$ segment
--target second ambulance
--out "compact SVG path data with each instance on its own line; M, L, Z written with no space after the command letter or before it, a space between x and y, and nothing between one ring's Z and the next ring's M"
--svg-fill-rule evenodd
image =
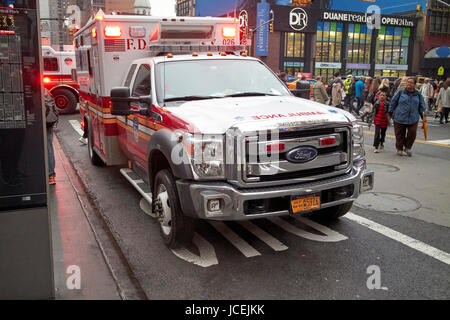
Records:
M372 189L375 175L366 166L362 128L352 115L342 110L295 97L267 66L258 59L246 55L239 39L239 24L231 18L167 18L136 16L104 15L100 13L76 34L77 76L80 89L80 105L82 125L88 137L89 156L94 165L123 165L122 174L152 206L154 217L159 221L162 238L171 249L192 240L197 219L229 221L246 220L287 215L314 215L321 218L334 219L346 214L360 193Z

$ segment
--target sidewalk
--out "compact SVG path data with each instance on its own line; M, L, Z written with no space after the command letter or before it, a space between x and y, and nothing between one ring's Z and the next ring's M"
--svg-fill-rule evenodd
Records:
M75 299L80 300L101 299L116 300L121 299L116 281L113 277L91 226L85 213L80 195L83 191L76 188L73 183L73 170L70 163L62 150L58 141L55 136L54 142L56 169L56 185L50 185L50 210L51 218L55 285L56 299L65 300ZM73 278L74 270L67 273L69 266L79 267L81 284L80 289L69 289L65 282ZM74 280L68 282L75 284Z

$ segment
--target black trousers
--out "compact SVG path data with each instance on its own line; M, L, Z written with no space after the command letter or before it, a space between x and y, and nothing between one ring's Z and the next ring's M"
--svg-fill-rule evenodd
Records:
M442 108L442 111L440 115L440 119L441 123L444 117L446 122L448 121L448 119L450 108Z
M375 148L378 148L380 144L384 145L386 135L387 127L385 127L375 126L374 143L375 144L373 144Z
M356 96L357 102L356 113L360 114L359 113L359 112L364 105L364 101L362 97L361 98L357 97Z

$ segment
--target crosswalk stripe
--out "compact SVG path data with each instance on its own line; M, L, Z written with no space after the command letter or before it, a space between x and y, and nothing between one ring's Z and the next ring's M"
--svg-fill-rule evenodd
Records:
M397 241L411 248L423 253L448 265L450 265L450 254L435 248L429 245L394 230L384 226L365 218L355 214L348 212L344 217L359 224L383 235L387 237Z
M79 121L77 120L69 120L69 122L77 133L81 136L83 136L84 133L81 127L81 125Z
M260 256L261 254L244 240L240 237L225 224L223 222L215 221L209 221L211 225L229 241L230 241L232 245L238 249L245 257L249 258L251 257Z
M278 217L269 218L270 221L286 231L295 235L309 240L323 242L337 242L349 239L343 235L324 226L315 223L309 220L300 218L296 218L297 220L310 226L316 229L322 233L326 234L325 236L321 235L314 234L299 228Z
M241 225L261 240L273 249L273 250L278 251L283 251L288 249L288 247L286 246L277 239L262 229L257 226L253 223L249 221L242 221L238 223Z

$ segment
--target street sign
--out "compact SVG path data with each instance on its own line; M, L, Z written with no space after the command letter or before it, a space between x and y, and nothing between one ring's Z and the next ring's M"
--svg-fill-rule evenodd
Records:
M444 76L444 71L445 71L443 66L441 66L438 70L438 76Z

